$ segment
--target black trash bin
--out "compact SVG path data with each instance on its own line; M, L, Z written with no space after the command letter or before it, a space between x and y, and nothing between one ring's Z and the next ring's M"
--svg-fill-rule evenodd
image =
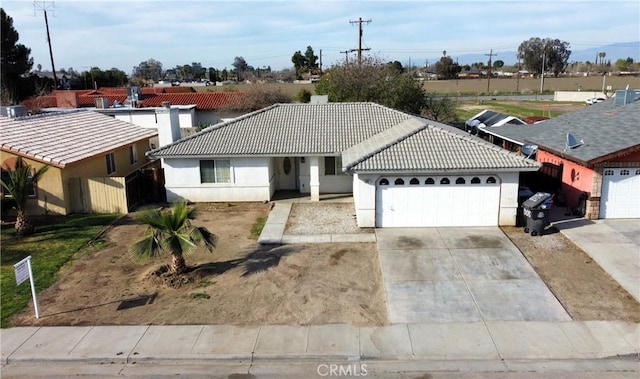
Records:
M539 192L532 196L522 204L523 214L526 219L524 230L525 233L529 233L533 236L542 235L546 226L549 225L549 211L553 202L551 193Z

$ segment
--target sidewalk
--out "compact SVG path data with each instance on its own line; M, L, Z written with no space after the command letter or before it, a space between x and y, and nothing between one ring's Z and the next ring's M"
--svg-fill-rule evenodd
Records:
M4 329L0 332L1 342L2 364L21 362L120 362L220 360L273 360L292 359L316 361L405 360L541 360L588 359L612 357L625 357L637 359L640 352L640 324L597 321L573 322L518 322L514 321L424 324L397 324L381 327L355 327L343 324L300 326L282 326L242 327L222 325L51 327L24 327Z

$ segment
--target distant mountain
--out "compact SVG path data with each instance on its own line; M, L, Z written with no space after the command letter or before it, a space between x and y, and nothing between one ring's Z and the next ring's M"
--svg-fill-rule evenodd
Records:
M593 47L582 50L575 50L570 47L572 51L569 61L582 62L588 61L595 62L596 57L599 52L606 52L605 61L611 60L612 64L619 58L625 59L630 56L636 62L640 61L640 41L635 42L624 42L606 45L598 47ZM457 56L451 55L454 60L458 60L459 65L471 64L477 62L486 62L489 58L483 54L467 54ZM498 51L494 57L492 61L499 60L505 61L505 65L513 65L517 63L517 51ZM429 57L428 60L431 64L435 64L441 57ZM426 60L418 58L414 62L424 61Z

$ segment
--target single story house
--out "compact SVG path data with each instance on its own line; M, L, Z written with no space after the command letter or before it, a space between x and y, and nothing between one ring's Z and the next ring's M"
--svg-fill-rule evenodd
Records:
M51 166L39 182L35 183L27 210L32 214L62 214L92 212L102 212L127 213L126 177L148 163L145 153L150 150L149 139L157 135L155 130L144 128L91 111L78 110L70 112L53 113L20 117L0 117L0 158L3 180L7 179L5 166L14 167L17 157L22 157L25 162L36 168L46 165Z
M640 97L636 89L617 91L615 98L580 109L533 125L493 128L488 132L506 141L523 146L526 144L537 147L537 162L558 166L561 172L562 192L566 198L568 207L576 207L581 196L588 196L585 215L588 219L609 218L640 218Z
M358 226L362 227L515 225L520 171L538 171L539 163L502 149L456 128L372 103L321 103L317 104L277 104L206 129L194 135L178 140L173 139L175 132L159 129L160 148L147 153L149 157L161 159L164 171L167 199L171 201L182 198L195 202L248 201L270 201L276 191L285 190L310 194L312 200L319 200L320 193L353 193Z

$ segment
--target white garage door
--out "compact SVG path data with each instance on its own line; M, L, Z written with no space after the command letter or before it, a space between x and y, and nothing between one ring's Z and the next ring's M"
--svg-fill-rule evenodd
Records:
M376 194L376 227L436 227L459 226L494 226L498 225L500 194L500 184L496 176L457 176L437 177L385 177L378 180Z
M607 168L603 172L602 192L600 210L600 218L640 218L640 168Z

